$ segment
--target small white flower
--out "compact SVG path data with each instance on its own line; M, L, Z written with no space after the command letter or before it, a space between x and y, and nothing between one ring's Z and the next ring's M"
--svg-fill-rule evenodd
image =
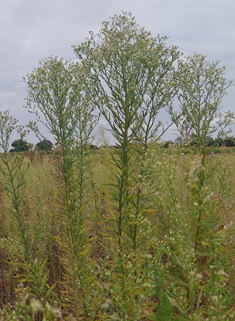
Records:
M202 277L203 277L201 273L199 273L195 276L197 277L195 278L202 279Z
M107 309L109 308L109 306L106 302L102 304L102 308Z
M55 317L58 318L62 318L62 313L60 309L58 308L52 307L51 310Z
M113 302L109 299L105 299L107 300L105 302L109 305L113 304L111 303Z
M218 302L218 296L214 295L211 297L211 301L214 302Z
M42 310L43 307L42 306L41 302L39 300L33 299L32 298L30 305L31 303L31 307L32 311L34 314Z
M218 271L218 275L225 275L224 269L223 271L222 269Z

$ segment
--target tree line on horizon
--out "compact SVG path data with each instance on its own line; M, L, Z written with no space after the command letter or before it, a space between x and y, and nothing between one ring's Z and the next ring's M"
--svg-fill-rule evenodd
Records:
M20 152L29 151L35 149L43 151L51 151L54 147L53 143L49 140L45 139L39 142L34 146L33 144L27 142L26 140L18 139L19 140L14 140L11 145L14 148L10 149L10 152ZM219 137L218 137L214 139L210 136L206 136L206 146L209 147L213 146L218 147L235 147L235 140L234 136L227 136L223 138ZM178 136L174 141L168 140L166 141L162 141L158 143L159 146L167 148L170 146L178 146L184 147L193 146L194 144L193 138L189 143L185 141L182 136ZM109 147L116 148L119 146L115 145L102 145L98 146L95 144L89 144L88 147L90 150L101 149L99 148Z

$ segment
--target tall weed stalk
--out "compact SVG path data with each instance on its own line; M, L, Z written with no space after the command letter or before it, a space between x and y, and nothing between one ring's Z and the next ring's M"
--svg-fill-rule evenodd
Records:
M89 166L89 155L87 150L92 132L99 118L93 114L94 108L83 82L83 73L80 65L71 63L65 60L51 57L44 60L39 68L25 78L28 86L27 108L37 116L38 120L44 124L55 137L57 144L57 148L54 153L56 159L55 163L56 169L55 183L57 188L55 207L61 211L52 213L60 227L62 234L54 236L62 251L60 258L65 270L63 284L64 290L61 292L64 298L64 304L68 306L67 311L73 312L77 320L84 318L88 320L94 320L98 318L99 307L97 303L99 296L94 294L94 285L97 281L94 272L95 261L91 257L91 250L93 239L88 237L92 213L87 214L87 177L86 173Z
M11 134L16 128L22 139L28 131L23 129L23 127L18 125L18 121L9 114L10 111L0 112L0 126L1 130L0 139L0 147L2 148L0 170L3 176L2 186L5 191L9 201L7 209L13 219L14 225L13 229L9 233L8 237L5 241L0 243L8 249L10 255L15 257L11 263L18 268L12 270L16 273L18 270L18 275L13 275L21 281L19 282L26 282L30 285L32 294L37 297L43 298L45 297L50 298L49 286L47 284L48 273L44 268L46 260L44 262L39 258L38 253L33 251L33 247L34 239L32 235L32 232L29 227L29 218L26 218L23 203L23 187L25 186L27 173L29 169L29 163L25 158L23 153L8 153ZM11 242L16 238L12 236L15 230L17 234L17 241L14 243Z

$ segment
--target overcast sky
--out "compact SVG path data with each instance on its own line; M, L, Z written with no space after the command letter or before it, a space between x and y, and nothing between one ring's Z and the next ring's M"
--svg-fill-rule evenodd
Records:
M169 37L167 44L179 46L179 50L186 55L191 55L198 53L206 55L210 61L220 60L222 66L226 66L226 75L228 79L235 79L235 0L82 0L0 0L0 106L0 110L9 109L12 115L20 120L20 124L26 124L34 117L23 108L27 85L21 81L24 76L38 66L39 61L51 55L71 59L76 58L71 46L80 44L87 37L90 30L97 32L100 30L102 21L107 20L115 14L121 14L122 10L131 11L139 25L152 32L153 37L159 35ZM224 98L223 105L224 110L229 109L235 111L235 87L228 89L228 95ZM30 135L27 140L36 144L37 139ZM167 136L174 134L173 140L178 136L172 129Z

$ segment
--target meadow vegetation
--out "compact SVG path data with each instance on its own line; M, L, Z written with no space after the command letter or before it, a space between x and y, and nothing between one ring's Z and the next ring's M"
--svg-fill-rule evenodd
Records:
M56 320L69 319L69 314L74 315L74 285L77 289L77 297L78 320L122 320L126 319L139 320L234 320L233 310L235 287L234 272L234 177L235 153L220 153L215 156L207 155L209 164L205 171L209 179L208 183L199 194L198 177L201 166L201 160L198 154L182 154L180 149L162 149L153 145L148 148L148 156L145 164L149 172L137 187L134 182L130 194L135 195L140 187L143 194L141 201L144 206L141 219L134 223L129 216L123 228L122 241L120 250L116 213L114 209L116 205L113 199L115 174L112 164L112 157L116 157L116 150L106 149L89 152L89 169L86 173L86 186L84 192L84 219L80 225L74 224L74 230L81 229L79 236L82 240L79 253L75 256L76 266L74 281L72 277L71 262L73 258L66 229L67 223L64 214L62 177L58 174L59 154L49 155L32 152L23 158L20 175L25 174L23 184L19 187L18 202L18 214L13 196L13 186L17 186L19 177L13 179L12 189L7 183L7 177L1 176L1 268L1 298L2 320L43 320ZM137 227L135 249L133 249L133 227ZM8 154L9 162L13 162L20 156ZM139 169L133 164L133 172L138 176ZM80 175L75 168L74 175Z
M1 320L90 320L147 320L158 321L181 320L234 320L235 281L234 276L234 171L235 155L230 148L218 153L206 144L208 136L216 132L220 136L224 135L234 116L231 112L220 113L222 99L232 82L225 79L224 68L218 68L218 63L207 62L206 57L199 55L182 59L177 47L167 47L165 37L153 38L150 32L138 26L131 14L124 13L120 16L114 16L110 22L103 22L101 31L96 35L90 32L90 38L74 49L79 61L74 63L55 57L46 58L34 71L23 79L28 85L26 108L38 119L24 128L7 112L0 112L0 202L1 206L0 271ZM50 155L37 151L8 153L12 132L17 130L23 142L29 129L44 140L37 127L37 122L43 123L56 140L56 147ZM89 147L93 130L98 123L100 114L106 118L118 148L110 148L106 140L105 148L91 151ZM160 128L164 133L173 122L183 136L184 146L162 148L158 143ZM167 110L171 122L164 128L158 118L161 110ZM173 98L178 98L180 111L176 112L173 107Z

